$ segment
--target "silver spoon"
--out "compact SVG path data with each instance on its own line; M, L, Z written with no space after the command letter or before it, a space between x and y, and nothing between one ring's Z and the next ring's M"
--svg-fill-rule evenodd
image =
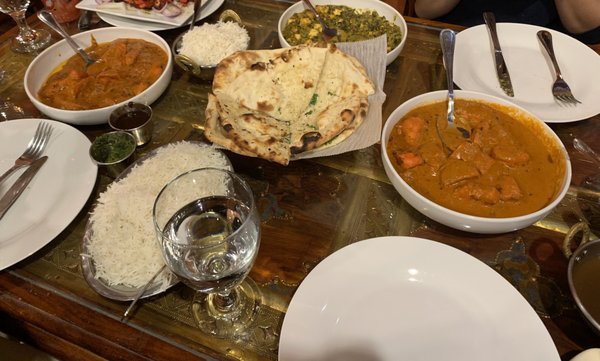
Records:
M39 19L63 37L71 48L83 58L87 65L95 64L96 60L92 57L82 48L78 45L56 20L52 13L46 10L42 10L37 13Z
M198 18L201 12L201 0L195 0L194 3L193 15L190 21L190 25L189 30L191 30L193 29Z
M303 0L304 3L315 16L317 20L320 24L322 28L322 34L325 41L327 41L332 38L336 36L337 36L337 29L328 27L314 7L310 1L311 0Z
M180 48L181 48L184 35L194 29L196 20L197 20L201 13L201 0L195 0L192 18L190 20L190 25L188 30L178 36L173 43L172 48L174 55L174 61L181 67L189 71L196 76L200 76L202 72L202 67L198 66L192 59L186 56L178 53Z
M152 277L136 295L129 306L124 313L121 318L121 321L125 320L129 315L132 310L144 293L151 283L165 270L167 266L163 265Z
M440 39L443 56L443 62L446 72L448 92L447 99L447 111L448 129L453 129L455 128L459 130L464 138L470 138L470 132L463 127L455 125L454 102L453 64L453 60L456 38L455 32L450 29L443 29L440 34Z

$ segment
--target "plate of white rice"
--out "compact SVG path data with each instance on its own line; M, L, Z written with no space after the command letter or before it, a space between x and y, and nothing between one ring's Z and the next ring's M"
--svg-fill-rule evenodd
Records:
M134 299L137 294L164 264L153 225L152 208L156 197L165 184L180 174L197 168L212 167L233 170L229 159L217 148L198 142L180 141L160 147L134 162L110 184L104 192L100 194L89 216L82 244L82 266L85 279L92 288L101 295L114 300L126 301ZM141 298L148 297L163 292L179 281L171 272L161 272L145 291Z

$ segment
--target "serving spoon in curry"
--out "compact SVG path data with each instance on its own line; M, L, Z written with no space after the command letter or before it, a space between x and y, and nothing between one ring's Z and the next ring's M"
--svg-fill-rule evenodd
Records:
M336 36L337 36L337 29L333 28L330 28L324 21L320 15L310 1L311 0L303 0L304 3L308 8L315 16L315 17L320 24L322 28L322 35L325 41L327 42L332 38Z
M82 47L78 45L56 20L52 13L46 10L42 10L37 13L38 18L47 25L62 36L66 41L69 46L77 53L81 56L86 63L86 67L97 62L94 58L87 53Z
M440 40L443 56L443 63L446 73L448 92L448 108L447 112L448 128L451 129L455 128L460 131L460 132L464 138L469 138L470 134L469 130L462 126L457 124L455 126L454 101L453 65L454 52L456 39L456 33L450 29L443 29L440 33Z

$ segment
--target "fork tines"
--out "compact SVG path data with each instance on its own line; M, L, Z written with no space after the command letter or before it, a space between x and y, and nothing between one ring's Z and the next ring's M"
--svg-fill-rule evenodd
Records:
M553 96L559 101L564 103L576 105L577 103L582 104L579 100L575 98L571 90L565 81L559 77L553 85L552 90Z
M51 125L47 122L41 121L38 125L35 133L28 146L31 150L31 157L35 158L39 157L42 153L51 135L53 129Z

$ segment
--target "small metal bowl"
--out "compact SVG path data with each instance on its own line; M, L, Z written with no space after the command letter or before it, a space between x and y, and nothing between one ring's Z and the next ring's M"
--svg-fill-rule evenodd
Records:
M153 129L153 121L152 117L153 113L152 109L149 105L133 102L128 102L128 103L117 108L112 112L109 118L109 126L115 130L125 131L131 133L135 138L137 146L143 146L151 140Z
M213 78L217 64L204 66L196 64L193 60L186 56L179 53L182 43L183 37L189 30L179 34L172 44L171 49L173 56L174 62L183 70L190 73L195 76L200 78L209 80ZM218 20L223 22L228 21L233 21L241 25L242 25L242 21L239 15L234 11L229 9L222 12Z
M136 141L134 137L131 133L124 131L113 131L99 136L93 141L90 147L89 152L92 161L98 165L109 177L114 178L118 176L133 160L133 155L136 149ZM117 150L118 156L112 154ZM117 145L121 149L116 149Z
M600 280L600 239L589 241L590 231L587 222L579 222L572 227L566 235L563 246L563 252L569 260L567 276L570 290L577 306L589 325L593 328L596 333L600 335L600 288L596 286ZM573 243L580 238L580 242L575 251L571 251Z

